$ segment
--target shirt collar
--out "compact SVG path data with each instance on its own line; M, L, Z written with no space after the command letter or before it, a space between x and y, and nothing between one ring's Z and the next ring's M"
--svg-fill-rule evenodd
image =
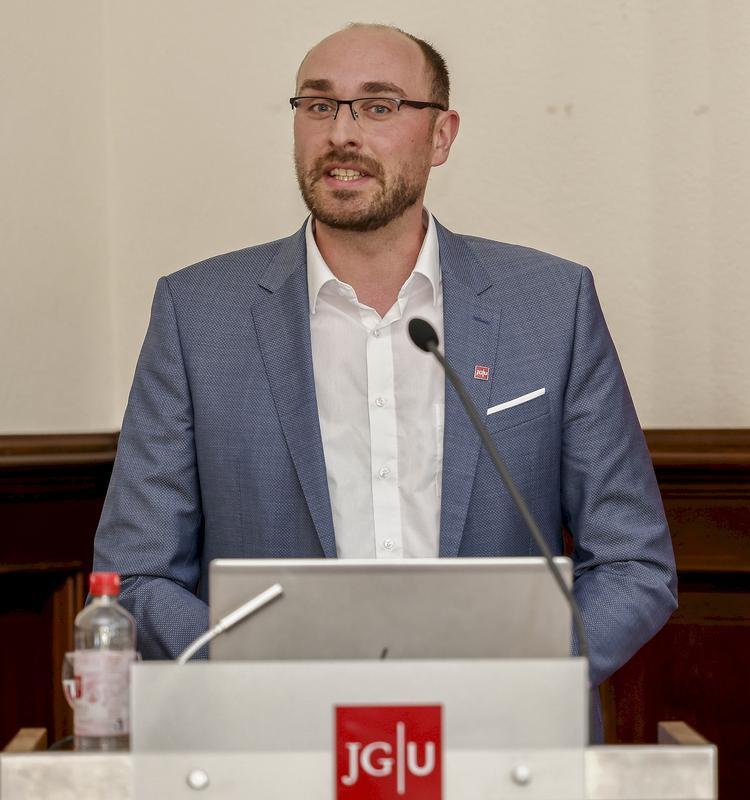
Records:
M433 305L438 305L441 289L441 280L438 237L434 218L427 209L423 209L423 221L427 229L416 263L402 290L408 287L414 274L420 274L429 280L432 289ZM308 292L310 313L314 315L319 293L323 286L332 281L345 286L332 272L321 255L313 234L313 218L309 217L306 226L307 270Z

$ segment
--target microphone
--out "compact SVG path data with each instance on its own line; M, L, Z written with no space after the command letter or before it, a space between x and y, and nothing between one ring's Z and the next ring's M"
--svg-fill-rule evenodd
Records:
M221 618L218 623L195 639L177 658L177 664L184 665L206 644L247 617L256 612L283 593L283 587L278 582Z
M439 344L438 337L436 332L430 323L423 319L415 317L410 320L408 324L408 329L411 340L416 346L426 352L432 352L430 344L437 348Z
M545 559L555 581L570 607L574 625L579 642L580 654L588 660L589 650L580 610L571 590L567 587L535 520L499 454L489 433L460 379L438 348L439 340L436 332L430 323L420 318L412 318L408 324L409 335L413 343L423 351L432 353L443 367L482 441L515 505L539 550Z

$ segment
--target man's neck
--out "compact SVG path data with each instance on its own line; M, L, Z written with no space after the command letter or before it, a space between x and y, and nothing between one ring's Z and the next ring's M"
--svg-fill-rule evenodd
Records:
M352 286L360 302L375 309L383 317L396 301L399 292L415 266L426 232L422 217L422 203L417 203L397 219L380 229L367 232L359 232L336 230L316 221L315 228L316 243L325 262L338 279Z

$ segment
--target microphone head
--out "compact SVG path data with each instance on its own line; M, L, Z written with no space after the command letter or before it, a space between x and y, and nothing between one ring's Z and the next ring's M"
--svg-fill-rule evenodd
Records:
M423 319L415 317L410 320L408 324L408 329L410 337L414 344L425 352L430 352L430 345L438 346L439 340L436 332L430 323Z

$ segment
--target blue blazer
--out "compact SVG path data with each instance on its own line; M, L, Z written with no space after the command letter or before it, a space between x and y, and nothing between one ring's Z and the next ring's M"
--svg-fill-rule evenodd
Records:
M116 571L123 576L122 601L137 618L140 650L146 658L173 658L208 626L206 568L217 557L337 557L313 379L304 228L291 237L216 257L159 280L124 420L113 473L95 544L95 569ZM444 346L447 357L464 380L479 411L544 387L545 394L487 417L489 430L554 553L561 553L563 525L574 538L575 593L582 610L591 649L591 674L596 684L612 673L661 627L677 605L673 551L649 454L587 268L534 250L451 233L438 224L444 296ZM535 547L452 388L446 383L440 556L534 556ZM474 365L490 366L489 381L474 380Z

